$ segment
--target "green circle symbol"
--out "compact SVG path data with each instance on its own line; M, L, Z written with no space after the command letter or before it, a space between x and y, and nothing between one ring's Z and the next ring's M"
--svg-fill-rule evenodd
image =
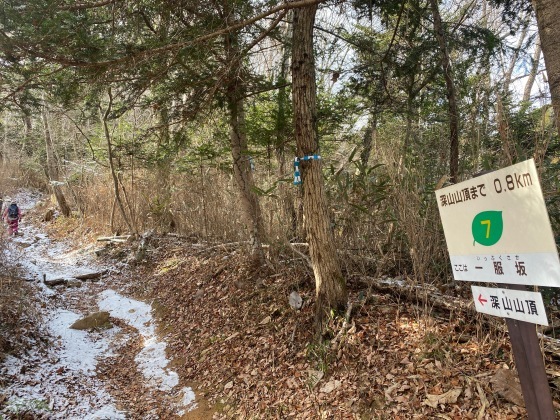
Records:
M502 211L484 211L475 216L472 222L472 233L474 240L473 247L476 242L484 246L491 246L497 243L501 238L503 231L503 224Z

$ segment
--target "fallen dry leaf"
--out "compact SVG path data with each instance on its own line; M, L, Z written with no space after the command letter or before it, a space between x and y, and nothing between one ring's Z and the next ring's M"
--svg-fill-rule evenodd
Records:
M393 401L393 399L391 395L394 390L399 386L398 382L397 384L395 384L386 389L384 393L385 395L386 400L389 402Z
M341 381L337 380L331 380L323 386L320 390L320 392L327 394L331 393L333 391L339 387L340 387L341 383Z
M521 388L516 371L505 369L499 369L490 381L493 391L508 401L513 403L521 407L525 407Z
M438 404L452 404L456 403L458 398L462 391L462 388L457 388L449 391L443 394L437 395L427 394L426 400L424 400L423 404L427 405L433 408L437 408Z
M311 369L308 371L310 384L311 388L314 388L317 384L323 377L324 376L324 372L319 370L313 370Z
M477 420L482 420L485 416L486 407L490 404L489 403L486 397L486 395L484 391L480 385L477 381L476 385L477 389L477 392L481 401L481 406L478 412L477 416Z

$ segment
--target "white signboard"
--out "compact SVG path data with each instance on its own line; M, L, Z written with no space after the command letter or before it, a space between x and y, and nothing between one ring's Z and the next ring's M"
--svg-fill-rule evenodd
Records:
M497 288L491 288L475 286L471 286L476 310L479 312L491 315L510 318L536 324L548 326L548 322L542 297L540 293Z
M435 191L451 262L454 279L460 280L560 287L560 263L538 177L533 159Z

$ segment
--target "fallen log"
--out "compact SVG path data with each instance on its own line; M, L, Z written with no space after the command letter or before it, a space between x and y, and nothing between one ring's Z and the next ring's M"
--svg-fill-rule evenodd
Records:
M431 285L411 284L403 280L386 278L382 279L378 279L366 276L360 276L357 280L362 284L367 287L383 293L390 294L405 298L410 301L419 304L427 305L430 307L444 310L450 312L465 311L475 313L474 307L474 303L455 296L442 294L437 288Z
M418 304L425 305L430 308L435 308L452 313L462 313L466 317L477 318L484 324L492 327L501 331L508 332L504 321L500 322L500 318L489 316L481 316L475 309L473 301L454 296L444 295L435 287L431 285L410 284L403 280L389 279L378 279L366 276L353 277L351 281L356 281L368 288L382 293L389 294L403 298L413 303ZM557 357L560 357L560 340L545 335L541 333L537 333L543 344L544 351Z
M131 235L125 235L123 236L119 236L103 237L99 237L98 236L97 241L102 242L110 242L121 243L125 243L129 241L131 237Z
M96 279L99 278L108 272L108 270L102 270L102 271L87 273L73 276L77 279L80 280Z
M58 278L54 279L45 279L43 280L44 284L50 287L53 287L59 285L66 284L68 280L64 278Z

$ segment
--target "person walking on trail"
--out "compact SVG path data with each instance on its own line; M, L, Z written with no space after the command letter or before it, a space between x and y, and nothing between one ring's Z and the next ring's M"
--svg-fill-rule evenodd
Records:
M10 205L4 210L3 217L8 226L8 234L11 235L17 236L18 234L19 221L21 220L21 211L18 206L16 202L12 201Z

